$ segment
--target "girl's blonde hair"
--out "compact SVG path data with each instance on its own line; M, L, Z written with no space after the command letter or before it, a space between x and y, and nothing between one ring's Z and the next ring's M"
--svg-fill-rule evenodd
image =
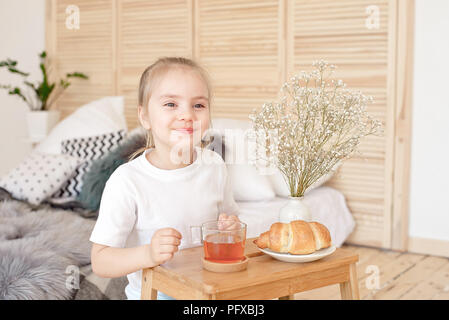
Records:
M188 67L197 72L201 76L207 87L209 100L209 118L211 118L210 109L212 98L212 91L210 78L206 70L193 60L183 57L162 57L144 70L143 74L141 75L138 94L138 105L147 108L153 89L161 79L163 75L167 73L172 68L181 66ZM142 147L135 151L128 159L131 160L142 154L145 150L155 147L151 129L146 132L146 143L145 147ZM210 138L207 140L201 140L201 148L205 148L211 142ZM212 127L212 123L210 120L210 127Z

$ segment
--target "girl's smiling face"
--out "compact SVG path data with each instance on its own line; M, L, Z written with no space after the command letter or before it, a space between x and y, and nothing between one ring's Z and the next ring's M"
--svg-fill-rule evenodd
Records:
M199 145L204 133L209 127L210 120L209 101L209 94L207 86L201 76L195 71L187 67L181 66L176 66L169 69L161 78L153 89L148 105L144 111L139 108L139 116L142 126L147 130L151 129L156 149L166 152L170 152L175 145L183 149L188 148L193 151L193 146Z

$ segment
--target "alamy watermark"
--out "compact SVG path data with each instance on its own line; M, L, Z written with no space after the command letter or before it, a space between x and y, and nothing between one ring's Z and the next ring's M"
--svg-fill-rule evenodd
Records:
M380 288L380 270L378 266L376 265L368 265L365 270L365 273L370 275L365 279L365 285L367 289L372 290L379 290Z
M68 5L65 10L66 14L66 18L65 23L66 28L70 30L76 30L80 29L80 11L78 6L76 5Z
M366 7L365 11L368 16L365 20L365 24L366 28L370 30L375 29L379 29L380 27L380 10L378 6L376 5L371 5Z
M170 159L172 163L177 164L183 163L186 164L190 163L192 149L191 145L198 145L202 141L211 141L209 149L213 150L221 155L221 149L225 147L224 160L226 164L249 164L254 166L260 175L267 175L274 174L276 168L277 160L273 155L277 147L278 139L278 134L277 130L270 130L268 133L263 130L255 130L251 128L245 129L222 129L208 128L201 133L201 121L193 121L193 133L188 135L173 130L169 139L173 144L170 150ZM208 153L202 153L200 161L206 164L211 164L216 161L216 157ZM225 143L220 139L211 139L211 137L223 137ZM273 151L271 155L267 154L267 150Z
M68 290L72 290L76 289L76 290L80 289L80 271L78 266L74 265L68 265L65 271L65 274L69 274L69 275L66 279L66 287Z

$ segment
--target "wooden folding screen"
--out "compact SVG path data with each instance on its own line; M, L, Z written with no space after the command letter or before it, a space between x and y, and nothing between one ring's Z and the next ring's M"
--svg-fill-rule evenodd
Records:
M247 119L250 112L264 103L278 98L280 86L293 75L303 70L310 71L313 60L323 58L338 66L335 76L345 81L348 86L373 96L374 102L367 110L385 125L384 136L367 138L360 147L363 157L357 156L345 163L329 185L343 192L358 226L347 242L389 248L406 249L406 207L404 199L409 191L394 189L395 182L403 187L408 175L397 175L402 165L396 161L398 156L407 157L409 144L403 140L410 118L409 113L401 121L397 113L398 105L404 101L397 97L404 75L398 73L399 67L409 68L397 53L406 54L400 50L410 44L401 42L405 32L412 30L412 25L401 26L400 8L412 3L401 0L346 0L342 1L324 0L259 0L255 1L233 0L106 0L100 1L78 0L47 0L47 52L55 58L54 65L60 74L75 70L87 73L91 77L89 81L76 81L58 102L58 107L65 116L84 103L106 95L125 95L127 121L130 128L137 126L137 90L140 76L144 69L161 56L179 55L194 58L207 68L213 81L214 93L212 116ZM66 27L69 14L66 10L72 4L79 9L79 29ZM411 106L401 104L404 111ZM398 131L398 124L403 130Z

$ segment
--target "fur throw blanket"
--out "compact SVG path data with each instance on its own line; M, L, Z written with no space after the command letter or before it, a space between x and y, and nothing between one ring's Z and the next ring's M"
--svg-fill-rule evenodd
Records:
M85 219L69 211L53 209L51 207L33 208L23 202L10 199L3 199L0 203L0 300L33 299L73 299L74 295L79 287L79 267L90 263L91 244L88 240L95 224L94 220Z

